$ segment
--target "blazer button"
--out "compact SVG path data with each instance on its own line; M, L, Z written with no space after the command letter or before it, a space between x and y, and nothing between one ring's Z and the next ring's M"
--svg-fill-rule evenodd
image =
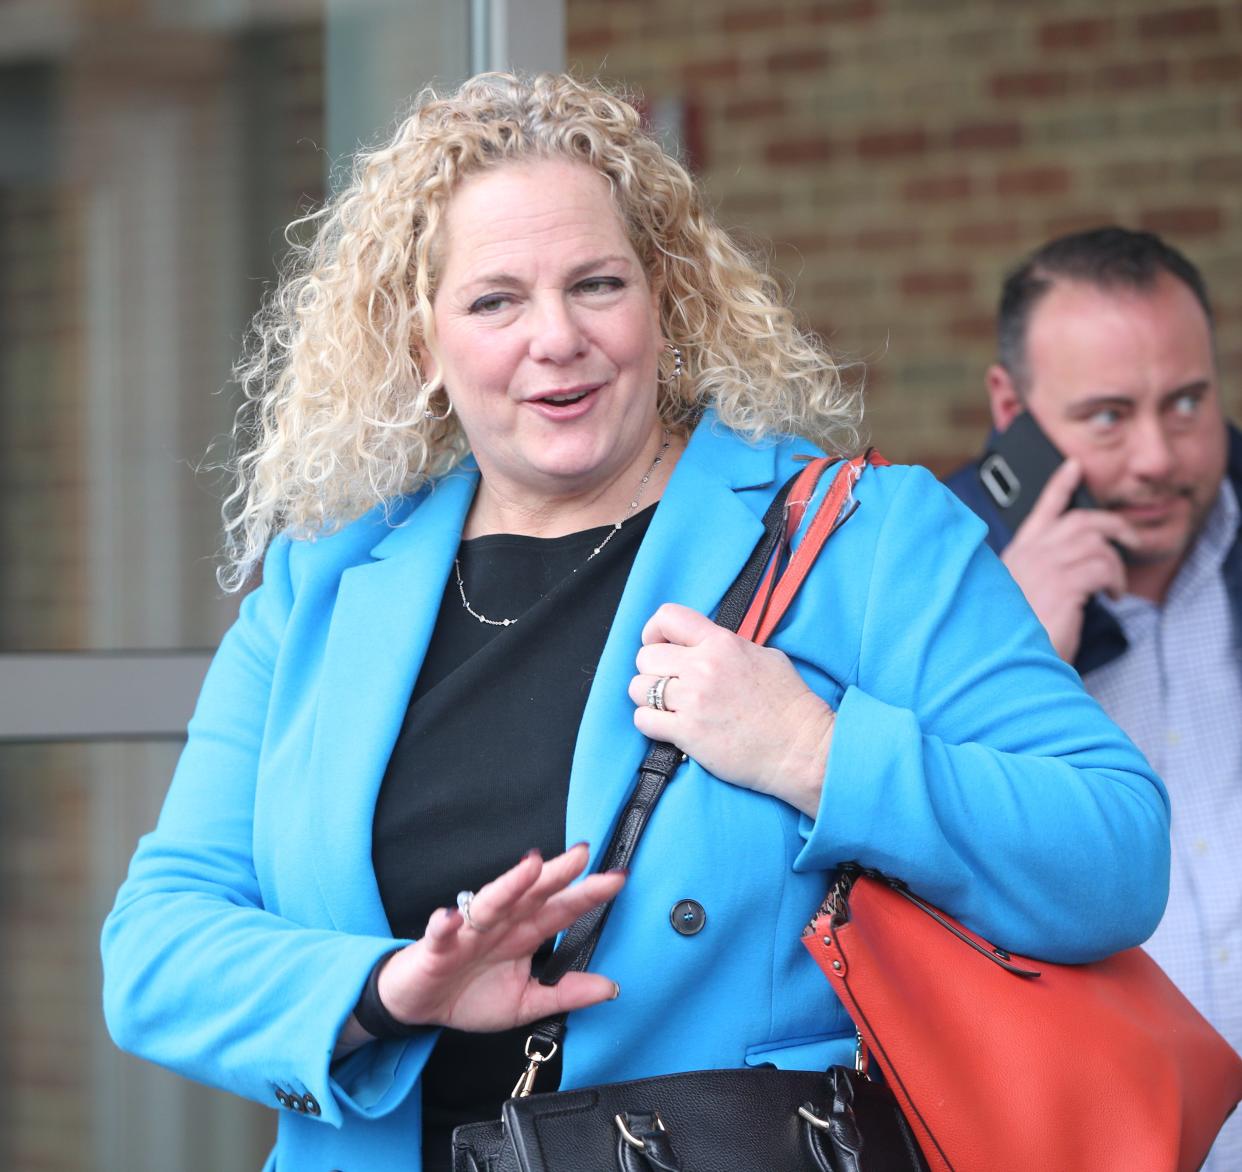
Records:
M302 1096L302 1102L307 1113L313 1116L318 1116L322 1113L320 1106L312 1094L308 1093Z
M307 1108L301 1096L295 1093L293 1093L288 1096L290 1108L297 1112L305 1113Z
M288 1108L292 1105L289 1094L279 1087L275 1089L275 1098L282 1107Z
M680 934L687 936L692 936L700 932L705 926L707 919L706 913L702 905L693 899L683 899L674 905L670 913L670 921L675 930Z

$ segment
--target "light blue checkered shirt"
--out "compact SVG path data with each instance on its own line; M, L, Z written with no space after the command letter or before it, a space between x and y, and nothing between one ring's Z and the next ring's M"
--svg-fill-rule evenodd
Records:
M1166 783L1172 803L1172 866L1170 896L1164 919L1145 947L1208 1020L1238 1049L1242 1049L1242 665L1235 644L1230 607L1221 567L1239 527L1239 503L1230 483L1225 481L1201 534L1178 573L1162 606L1128 594L1115 602L1103 596L1098 599L1120 623L1129 645L1122 657L1086 675L1084 682L1089 692L1137 744ZM1204 1172L1242 1172L1242 1112L1236 1113L1219 1137Z

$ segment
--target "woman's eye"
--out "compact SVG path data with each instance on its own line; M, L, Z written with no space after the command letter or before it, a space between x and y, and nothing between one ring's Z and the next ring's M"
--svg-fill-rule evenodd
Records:
M624 287L624 281L616 277L592 277L578 283L577 288L580 292L591 293L611 292Z
M489 294L476 299L470 306L470 314L484 314L493 313L503 308L509 304L509 296L501 294Z

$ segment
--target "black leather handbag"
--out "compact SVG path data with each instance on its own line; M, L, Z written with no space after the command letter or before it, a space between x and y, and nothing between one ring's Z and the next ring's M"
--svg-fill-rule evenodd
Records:
M565 1015L537 1023L526 1046L528 1065L498 1120L460 1126L453 1133L453 1172L788 1172L927 1172L920 1151L892 1093L857 1069L837 1066L821 1072L750 1068L704 1070L551 1093L531 1094L540 1063L552 1057L565 1035ZM740 628L766 568L781 556L788 539L785 503L796 481L802 480L794 500L807 500L826 460L784 485L764 516L765 534L721 604L715 621L733 631ZM653 742L639 771L637 782L599 865L602 871L627 867L657 800L685 758L672 744ZM588 966L610 907L602 904L585 914L567 930L539 979L547 985ZM851 465L845 464L838 475L851 475Z
M906 1172L925 1168L914 1139L889 1091L848 1067L834 1067L822 1072L753 1068L707 1070L510 1099L503 1105L501 1121L459 1126L453 1137L453 1172L737 1172Z

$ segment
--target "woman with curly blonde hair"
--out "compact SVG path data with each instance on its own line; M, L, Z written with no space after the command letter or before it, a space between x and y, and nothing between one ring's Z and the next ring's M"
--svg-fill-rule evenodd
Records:
M711 217L692 178L644 129L634 108L613 95L564 78L540 77L529 84L497 74L468 81L457 97L441 101L429 93L385 148L358 157L352 185L318 217L319 232L256 325L254 347L238 370L253 407L243 431L253 441L239 462L240 477L227 527L231 539L224 583L237 587L262 555L271 534L284 528L306 537L353 519L373 506L409 493L458 464L470 448L461 424L452 414L442 372L419 362L435 345L434 297L440 281L446 208L461 179L521 159L566 157L581 161L606 179L627 239L658 298L659 329L682 352L678 378L670 378L673 346L669 345L656 404L666 426L682 432L711 405L724 425L753 439L798 434L839 455L857 447L860 404L816 339L799 331L773 279L755 267Z
M767 648L728 633L709 618L754 547L771 499L807 457L856 453L859 404L818 342L798 329L775 284L720 229L691 178L648 134L633 106L603 88L559 75L527 80L494 73L423 99L384 148L359 155L350 187L313 221L316 232L260 317L239 375L247 394L235 491L225 508L230 588L264 569L209 673L158 828L141 843L104 932L107 1022L120 1044L186 1074L282 1109L272 1168L447 1169L453 1127L495 1116L522 1061L523 1025L568 1010L567 1044L540 1076L542 1090L690 1069L755 1065L816 1069L851 1057L853 1026L798 941L834 870L847 860L893 872L992 938L1055 959L1087 959L1142 940L1163 906L1168 811L1162 785L1061 664L970 517L920 468L868 467L852 486L852 518L833 536ZM632 874L594 870L650 737L677 745L686 761L646 829ZM616 899L590 970L539 983L549 940L591 907Z

